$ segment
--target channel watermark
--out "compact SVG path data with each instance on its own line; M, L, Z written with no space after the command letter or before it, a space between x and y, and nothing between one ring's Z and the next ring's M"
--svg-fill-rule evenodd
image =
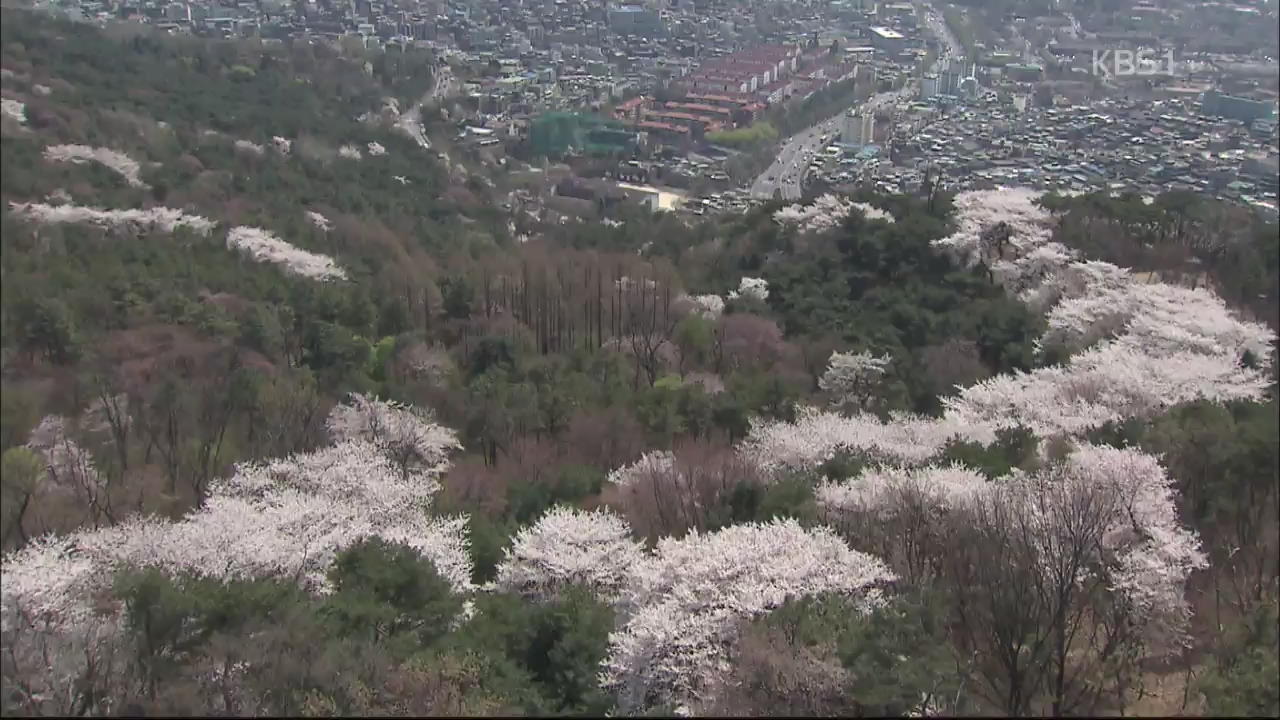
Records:
M1176 66L1173 49L1167 50L1162 53L1148 49L1130 50L1126 49L1100 50L1094 49L1092 53L1092 73L1103 78L1166 75L1174 75Z

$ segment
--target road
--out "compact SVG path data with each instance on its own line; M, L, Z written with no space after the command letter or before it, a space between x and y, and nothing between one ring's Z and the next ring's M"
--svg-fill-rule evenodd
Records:
M432 88L416 103L406 112L400 116L396 123L397 127L407 134L419 144L423 149L430 149L431 145L426 135L421 119L421 108L423 104L450 94L455 84L455 79L448 65L441 62L435 76Z
M790 137L784 142L775 161L751 184L750 193L754 199L771 199L777 191L784 200L794 201L801 197L804 181L809 171L809 165L814 155L838 135L840 122L846 111L842 112ZM930 6L924 5L927 25L946 47L926 72L932 71L939 63L962 55L962 50L941 16ZM915 96L917 81L913 79L898 91L876 94L860 107L863 112L873 112Z

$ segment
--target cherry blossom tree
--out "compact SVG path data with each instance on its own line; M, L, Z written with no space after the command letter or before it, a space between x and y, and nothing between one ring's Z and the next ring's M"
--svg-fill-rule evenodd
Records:
M1047 313L1048 328L1041 343L1064 345L1076 350L1087 347L1105 338L1124 334L1128 341L1157 356L1186 351L1240 358L1246 351L1262 362L1267 358L1274 335L1264 326L1235 319L1222 300L1206 288L1193 289L1162 283L1145 284L1130 276L1127 282L1092 286L1079 295L1064 298Z
M88 611L93 595L108 588L113 571L122 566L154 567L220 578L295 577L311 590L325 591L327 568L338 551L370 535L409 545L433 561L439 571L460 593L470 589L471 563L465 538L465 518L432 518L425 512L439 487L434 470L405 473L377 445L354 439L313 452L238 467L234 476L214 483L204 506L176 524L139 516L107 528L42 539L4 559L3 599L7 613L11 606L29 614L74 624Z
M249 153L260 156L264 154L265 148L261 145L245 139L236 139L233 144L235 150Z
M807 206L802 203L797 203L781 208L774 213L773 220L784 227L794 227L803 232L822 231L840 226L849 215L852 210L857 209L869 220L882 220L889 223L895 222L895 218L889 213L867 203L853 202L846 198L829 193L818 197Z
M774 213L773 218L780 225L797 228L802 231L820 231L838 227L850 213L853 203L842 197L832 194L825 194L816 198L808 205L797 203L781 208Z
M1136 450L1084 444L1033 472L1019 471L990 482L965 468L875 469L845 483L825 483L817 489L817 501L844 533L875 546L908 581L928 576L954 590L959 645L977 654L979 672L993 694L991 699L1014 713L1029 711L1038 687L1048 691L1055 712L1087 711L1110 679L1102 669L1180 647L1190 614L1183 591L1190 573L1207 565L1195 533L1180 526L1169 479L1156 458Z
M39 203L10 203L12 215L22 220L40 224L89 224L112 230L122 229L136 231L156 229L171 233L180 228L185 229L206 237L217 224L201 216L190 215L176 209L157 207L148 209L104 210L68 204L54 205Z
M866 351L859 353L842 353L835 350L830 357L827 369L819 380L819 388L831 395L832 405L837 407L851 405L860 410L867 409L878 383L883 376L891 358L887 355L877 357Z
M257 262L265 262L280 265L287 271L302 276L322 281L347 278L346 272L327 256L302 250L279 238L272 233L263 229L237 225L228 232L226 242L229 249L241 251Z
M1030 372L999 375L960 391L959 395L942 399L948 421L962 424L975 423L997 428L1027 427L1040 437L1081 434L1109 422L1150 416L1174 404L1200 399L1222 402L1237 400L1257 400L1263 397L1270 381L1263 370L1243 366L1235 358L1184 351L1164 356L1151 355L1136 339L1128 336L1100 344L1074 357L1070 365L1039 368Z
M668 472L675 466L676 460L673 454L668 451L652 451L644 454L637 462L612 470L607 477L607 482L622 488L630 487L639 480L651 474Z
M0 114L13 120L21 125L25 125L27 121L25 110L25 103L7 97L0 100Z
M884 422L874 415L862 413L849 417L813 408L800 408L795 423L773 420L757 420L754 424L739 450L766 470L773 471L785 468L811 469L829 460L842 451L859 451L887 462L913 465L927 462L943 449L949 440L956 438L986 445L995 441L995 429L990 423L949 418L937 419L902 413L892 413L888 422Z
M326 421L326 427L335 442L359 439L371 442L383 450L406 474L413 468L434 472L444 471L448 452L462 448L452 431L433 422L429 412L423 409L352 393L347 401L334 407Z
M587 512L563 506L556 506L549 510L532 526L519 531L498 568L495 584L499 590L515 592L541 600L553 598L565 587L570 585L583 586L609 603L617 600L631 571L642 558L643 546L630 538L630 527L621 517L606 511Z
M124 154L105 148L98 148L81 145L53 145L45 147L43 155L45 160L52 162L69 162L75 164L81 164L92 162L102 165L119 175L131 186L142 188L148 187L140 178L141 167L138 162Z
M603 664L602 686L615 694L623 712L638 712L657 704L676 705L688 712L709 697L728 667L728 654L743 620L767 613L787 600L830 591L875 598L877 588L895 577L878 559L852 550L830 530L823 528L807 530L791 519L736 525L705 535L694 532L679 540L661 539L653 556L636 565L619 605L625 619L621 628L611 635L609 653Z
M763 301L767 300L769 294L767 281L761 278L755 278L743 277L737 290L729 292L729 299L736 299L740 297Z
M56 416L46 416L33 430L26 447L35 452L43 459L46 465L48 481L37 488L72 497L88 512L87 518L95 527L101 522L111 520L112 516L109 497L107 491L107 480L99 471L91 453L74 440L67 432L64 419Z
M677 308L682 311L694 313L713 321L718 319L723 313L725 306L724 299L717 295L699 295L695 296L682 295L674 303Z
M314 211L306 211L305 216L312 225L323 231L330 231L333 227L333 223L326 217L322 214Z

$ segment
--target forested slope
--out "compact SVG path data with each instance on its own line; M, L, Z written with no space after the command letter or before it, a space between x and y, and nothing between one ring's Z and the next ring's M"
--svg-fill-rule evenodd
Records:
M667 714L1081 714L1276 713L1277 470L1274 335L1254 321L1275 300L1275 226L1245 225L1226 242L1209 242L1216 215L1169 200L1147 211L1099 198L1039 200L1022 191L925 197L823 198L700 222L625 212L611 223L533 224L533 238L517 242L491 185L396 131L397 112L430 85L430 57L168 38L134 27L72 25L6 9L0 30L3 376L3 706L6 714ZM1146 281L1116 264L1189 278L1196 257L1221 292Z

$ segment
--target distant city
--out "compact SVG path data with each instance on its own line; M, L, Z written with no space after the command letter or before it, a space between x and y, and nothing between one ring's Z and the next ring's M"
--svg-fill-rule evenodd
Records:
M608 197L642 192L653 209L696 212L741 209L766 198L792 198L815 186L914 193L929 183L951 190L1015 184L1074 193L1102 190L1151 196L1174 189L1208 193L1278 216L1276 4L1135 2L1108 14L1065 9L1040 16L1005 15L994 19L966 6L897 2L741 2L669 0L631 4L553 0L282 2L105 1L52 3L46 9L85 21L128 20L201 36L257 36L268 42L310 40L387 50L426 49L457 79L446 88L464 117L453 117L461 144L543 166L546 195L560 195L569 214L588 215ZM1098 72L1100 56L1110 61L1117 54L1160 59L1135 73ZM807 128L784 125L817 105L822 110ZM528 192L511 195L512 204L528 204Z

